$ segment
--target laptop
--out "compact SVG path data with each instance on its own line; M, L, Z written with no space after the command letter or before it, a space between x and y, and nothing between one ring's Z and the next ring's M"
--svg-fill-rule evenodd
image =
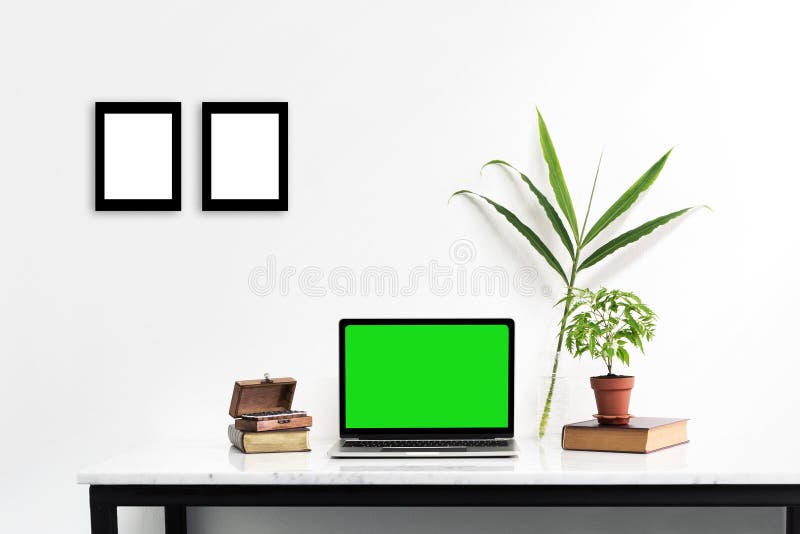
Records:
M339 422L341 439L327 452L331 458L419 457L508 457L517 455L518 450L514 440L514 358L514 322L510 319L342 319L339 324Z

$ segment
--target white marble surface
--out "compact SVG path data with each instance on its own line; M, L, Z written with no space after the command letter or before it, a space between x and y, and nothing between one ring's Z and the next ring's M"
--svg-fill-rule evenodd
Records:
M691 443L645 455L564 451L555 444L544 446L533 440L518 440L521 451L519 458L477 459L328 459L325 453L334 440L312 441L312 451L307 453L243 454L224 443L201 446L144 449L121 455L80 471L77 482L86 484L601 484L800 484L800 458L790 446L785 449L765 448L742 442L724 446L714 443Z

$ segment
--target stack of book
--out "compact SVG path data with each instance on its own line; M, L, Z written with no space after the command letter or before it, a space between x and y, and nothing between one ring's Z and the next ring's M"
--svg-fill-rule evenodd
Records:
M628 423L624 425L604 425L595 420L586 421L565 425L562 431L562 447L567 450L577 450L640 453L647 453L688 442L687 419L678 419L643 417L631 417Z
M228 428L228 438L236 448L246 453L293 452L310 450L308 437L309 429L312 424L312 418L305 410L293 410L291 406L297 380L290 378L279 378L271 379L266 375L264 380L251 380L237 381L234 387L229 414L236 420Z

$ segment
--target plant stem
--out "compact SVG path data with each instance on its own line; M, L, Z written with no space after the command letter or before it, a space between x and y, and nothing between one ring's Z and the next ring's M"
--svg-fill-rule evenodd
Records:
M579 248L576 252L573 262L571 274L567 290L567 298L564 305L564 312L560 324L560 330L557 343L557 347L552 368L549 387L539 426L539 439L543 438L545 432L547 427L551 408L552 398L554 390L558 368L559 360L559 355L563 345L564 331L568 317L573 295L573 288L577 272L580 250Z
M599 175L599 171L603 155L603 151L601 151L585 216L580 233L576 240L575 253L573 260L571 273L567 289L567 297L565 301L564 312L561 320L556 352L551 373L550 383L540 422L538 435L540 439L544 436L548 423L559 361L559 355L563 345L564 332L573 296L573 292L576 275L578 270L580 253L583 246L583 241L588 220Z

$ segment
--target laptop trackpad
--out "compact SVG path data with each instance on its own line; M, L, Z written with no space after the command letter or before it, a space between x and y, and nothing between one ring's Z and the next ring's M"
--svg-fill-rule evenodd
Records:
M380 450L383 452L449 452L467 452L467 447L443 447L439 448L429 447L384 447Z

